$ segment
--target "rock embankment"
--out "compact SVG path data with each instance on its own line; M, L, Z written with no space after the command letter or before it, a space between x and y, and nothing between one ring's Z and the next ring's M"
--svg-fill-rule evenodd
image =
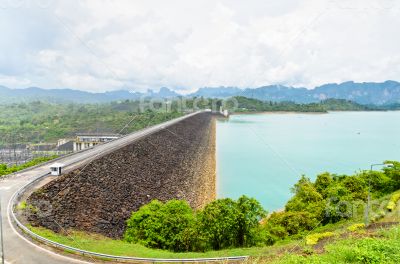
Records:
M215 121L211 113L201 113L146 137L114 152L97 158L82 170L76 170L64 175L49 183L29 197L28 202L34 209L27 218L32 224L44 226L57 232L71 228L81 230L98 233L111 237L122 237L126 221L135 210L154 199L164 201L172 199L186 199L193 208L200 208L215 198Z

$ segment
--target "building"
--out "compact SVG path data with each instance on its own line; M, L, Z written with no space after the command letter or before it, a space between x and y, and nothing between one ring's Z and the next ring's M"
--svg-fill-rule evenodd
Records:
M99 144L105 143L119 138L122 136L118 134L78 134L75 139L73 143L73 150L74 152L89 148L90 148Z
M51 175L56 176L58 176L62 174L62 169L64 166L64 164L59 163L55 163L50 166Z
M59 139L57 142L57 146L56 150L59 151L67 152L71 152L73 151L74 141L76 140L72 139Z
M61 147L59 146L66 144L69 140L64 138L63 139L59 139L57 142L57 147Z

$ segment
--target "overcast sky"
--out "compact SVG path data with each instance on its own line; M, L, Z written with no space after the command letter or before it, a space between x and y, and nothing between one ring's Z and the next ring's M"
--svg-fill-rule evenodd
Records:
M127 1L119 0L65 0L0 0L0 85L16 88L35 86L47 88L71 88L92 91L126 89L138 91L165 86L177 90L187 91L206 86L224 86L255 87L272 84L312 87L330 82L400 80L400 0L278 0L156 0Z

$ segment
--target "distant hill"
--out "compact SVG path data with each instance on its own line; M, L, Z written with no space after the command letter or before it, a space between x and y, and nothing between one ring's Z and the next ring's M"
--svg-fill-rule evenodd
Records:
M369 82L357 83L351 81L338 84L325 84L314 89L300 88L296 88L280 85L272 85L255 88L248 88L242 89L235 87L204 87L191 94L186 96L191 97L220 98L227 98L235 96L242 96L265 101L284 102L289 101L297 103L308 103L319 102L328 99L345 99L359 104L368 105L393 105L400 104L400 83L395 81L387 81L380 83ZM22 89L10 89L0 85L0 103L42 100L52 102L65 102L88 103L108 102L127 99L132 100L138 99L142 97L161 98L170 98L183 96L168 88L163 87L157 92L150 90L144 93L123 90L100 93L93 93L69 89L44 89L33 87Z
M242 91L242 90L236 87L209 87L205 87L199 89L195 92L187 96L194 97L217 98L226 98L234 96L239 96Z
M339 84L326 84L312 89L288 87L281 85L273 85L256 88L239 89L234 87L202 88L189 96L199 96L220 98L224 98L234 96L242 96L267 101L273 101L277 102L290 101L298 103L307 103L318 102L327 99L343 99L353 101L357 103L367 105L371 104L378 105L391 104L400 103L400 83L393 81L387 81L382 83L364 82L365 83L346 82Z
M160 89L160 91L156 92L149 90L145 93L135 92L131 92L124 90L120 90L101 93L92 93L83 91L68 89L45 89L33 87L22 89L11 89L0 85L0 103L25 102L37 101L37 100L55 103L66 103L70 102L81 103L97 103L131 99L132 100L139 99L142 97L161 98L170 98L180 96L176 92L164 87Z
M297 103L285 101L279 102L266 101L262 101L257 99L240 96L234 97L236 99L237 105L232 104L234 102L228 103L227 108L234 112L270 112L281 111L288 112L286 111L299 112L317 112L340 111L360 111L383 110L387 110L376 107L371 107L363 105L358 104L344 99L328 99L321 101L317 103Z

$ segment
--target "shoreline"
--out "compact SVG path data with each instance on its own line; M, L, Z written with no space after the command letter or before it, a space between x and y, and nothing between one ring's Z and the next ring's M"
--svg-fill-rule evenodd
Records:
M372 113L389 112L399 112L400 110L332 110L330 111L322 112L318 112L308 111L310 112L304 111L264 111L244 112L233 112L229 114L232 115L247 115L274 114L322 114L326 114L338 112L343 113L347 112L350 113L356 113L363 112L367 113L374 112Z
M309 112L285 111L258 111L254 112L234 112L229 115L254 115L271 114L327 114L330 112Z

